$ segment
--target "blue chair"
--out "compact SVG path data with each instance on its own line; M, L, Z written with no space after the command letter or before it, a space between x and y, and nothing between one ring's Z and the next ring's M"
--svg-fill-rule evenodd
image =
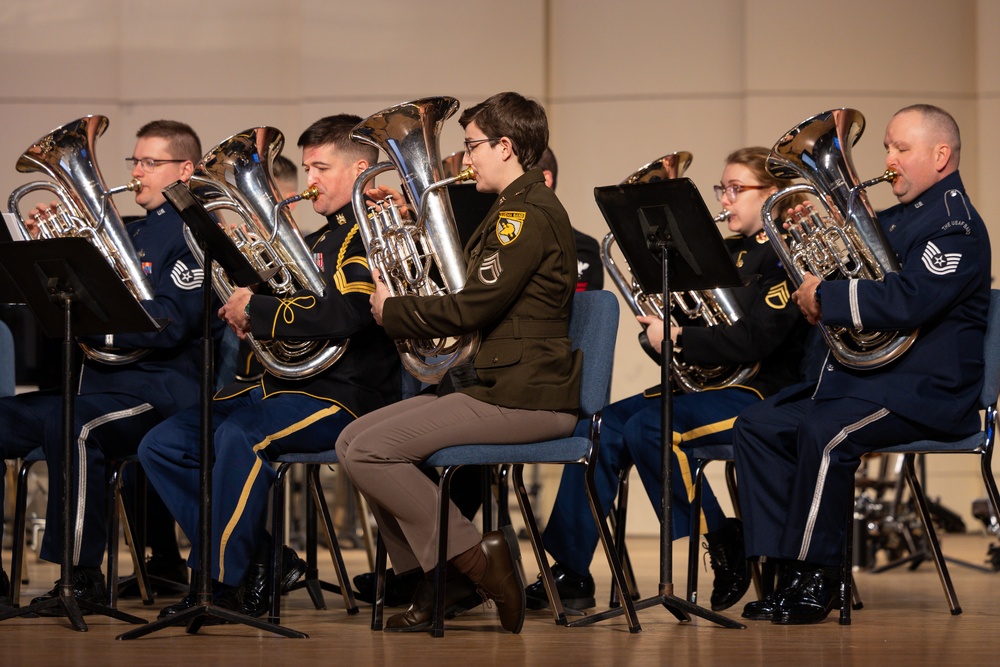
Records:
M992 458L998 424L998 397L1000 393L1000 290L991 290L987 328L984 343L984 382L979 399L979 408L985 411L984 425L980 431L966 438L950 441L922 440L879 450L879 454L903 454L903 473L913 498L952 614L957 615L962 613L930 514L926 497L915 470L914 461L917 454L973 454L979 456L982 476L995 517L1000 513L1000 495L992 468ZM852 584L850 576L851 558L846 557L844 567L844 600L852 597ZM842 605L840 624L850 624L850 605ZM850 550L853 533L849 525L847 543Z
M600 413L609 399L611 375L620 305L616 296L606 291L590 291L575 294L569 326L569 334L575 348L583 351L583 375L581 387L580 416L590 421L589 437L571 437L530 444L475 444L447 447L435 453L424 462L426 466L442 469L439 484L438 560L435 573L436 597L432 632L436 638L444 635L444 614L448 503L452 475L463 465L510 466L516 495L557 624L568 625L565 612L559 598L523 481L523 466L527 464L587 465L586 483L591 508L617 586L625 586L625 578L603 510L597 505L593 466L596 462L600 431ZM624 600L630 633L641 630L631 599ZM378 592L383 590L385 566L384 550L380 548L376 563ZM382 596L378 594L373 611L372 628L382 630Z

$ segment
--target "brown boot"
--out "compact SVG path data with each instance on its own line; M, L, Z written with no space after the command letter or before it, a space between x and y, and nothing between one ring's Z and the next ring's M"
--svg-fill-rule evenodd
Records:
M496 603L502 627L514 633L520 633L525 616L526 603L524 587L516 563L520 558L519 546L513 530L510 526L505 526L502 530L486 533L479 546L487 561L485 574L477 584L477 588L483 597L492 600Z

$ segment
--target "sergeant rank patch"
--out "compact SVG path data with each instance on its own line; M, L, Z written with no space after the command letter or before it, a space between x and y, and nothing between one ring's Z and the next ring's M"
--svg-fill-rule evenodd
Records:
M502 271L498 251L488 256L484 257L478 271L479 281L485 285L493 285L498 281Z
M785 308L790 298L787 280L780 283L770 288L765 298L765 303L770 307L777 310L781 310Z
M515 241L522 229L526 213L522 211L500 211L496 226L496 232L498 239L502 245L507 245Z

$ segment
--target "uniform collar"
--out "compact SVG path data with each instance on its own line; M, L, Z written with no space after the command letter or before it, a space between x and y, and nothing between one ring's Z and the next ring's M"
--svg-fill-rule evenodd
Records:
M348 203L342 208L330 215L326 216L327 224L326 226L328 230L332 231L343 225L352 225L355 221L354 212L352 203Z
M527 171L516 179L501 192L497 201L497 205L502 205L511 199L518 195L530 185L539 182L544 183L544 176L542 171L536 167Z
M959 190L964 196L965 192L964 185L958 170L956 170L923 192L913 201L908 204L904 205L904 211L910 211L915 209L919 209L925 205L936 201L940 201L946 191L953 190Z

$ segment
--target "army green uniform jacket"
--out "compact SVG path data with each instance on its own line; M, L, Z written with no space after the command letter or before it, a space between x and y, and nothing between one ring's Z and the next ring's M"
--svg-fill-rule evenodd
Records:
M573 353L567 331L570 309L577 282L577 263L573 234L567 213L544 181L541 170L533 169L522 175L504 190L465 248L468 266L466 287L459 293L432 297L398 297L386 299L382 317L386 332L394 339L426 338L482 332L482 344L474 360L478 383L457 389L476 399L506 408L575 411L578 407L581 365L581 353Z

